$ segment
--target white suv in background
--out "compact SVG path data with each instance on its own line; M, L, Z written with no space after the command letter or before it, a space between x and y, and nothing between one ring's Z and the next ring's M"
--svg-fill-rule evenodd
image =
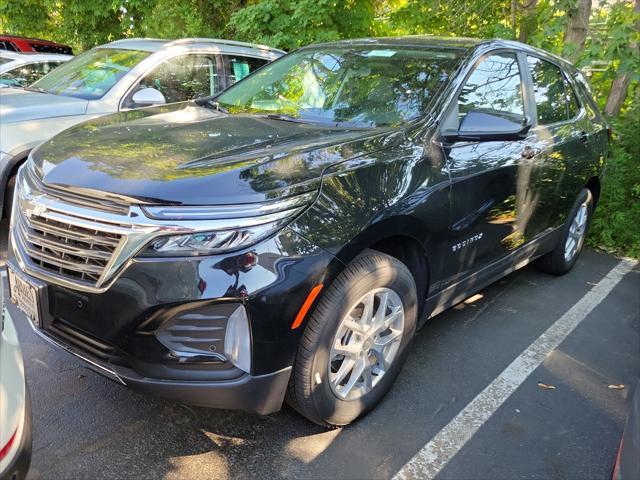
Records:
M283 55L283 51L262 46L227 40L193 38L172 41L152 39L131 39L119 40L87 51L48 74L26 89L0 88L0 213L9 217L15 176L18 168L34 147L65 129L91 118L132 108L184 101L203 96L216 94L265 64Z
M71 55L48 53L21 53L5 51L0 51L0 88L9 86L16 87L22 87L30 85L63 63L75 57Z

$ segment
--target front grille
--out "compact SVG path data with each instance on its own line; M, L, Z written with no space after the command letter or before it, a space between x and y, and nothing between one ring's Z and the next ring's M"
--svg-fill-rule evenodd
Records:
M49 272L90 285L95 286L104 272L121 240L121 235L73 225L33 214L27 218L22 211L18 219L18 233L20 242L26 254L34 265Z
M47 328L48 333L60 341L78 349L92 357L105 362L120 365L126 364L122 358L116 353L115 348L111 345L90 335L81 332L69 324L56 318Z

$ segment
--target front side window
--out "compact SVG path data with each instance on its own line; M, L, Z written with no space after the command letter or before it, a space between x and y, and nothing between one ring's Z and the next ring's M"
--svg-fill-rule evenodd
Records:
M123 77L133 68L144 59L149 56L150 52L137 50L102 48L95 48L69 61L34 83L32 87L48 93L91 100L98 99L102 97Z
M186 101L194 98L215 95L218 91L218 75L215 55L207 54L194 54L175 57L162 63L142 79L137 89L153 88L162 93L167 103Z
M532 76L537 113L538 123L542 125L547 125L568 120L577 114L578 108L575 96L567 83L563 74L559 67L547 61L534 57L528 56L527 59Z
M512 118L518 121L524 117L524 106L521 77L516 54L504 53L502 54L493 54L482 60L468 78L458 97L458 117L459 123L471 111L478 111Z
M58 66L60 62L43 62L24 65L3 73L0 76L0 83L11 86L26 86L30 85Z
M227 83L229 86L244 78L254 71L268 63L268 60L241 56L225 56L229 66L229 71L227 75Z
M360 127L396 125L424 114L436 91L446 82L458 62L460 54L455 51L404 47L377 47L364 46L334 47L327 46L299 50L265 66L242 82L222 93L216 100L231 113L279 114L293 117L302 121L332 124L348 124Z

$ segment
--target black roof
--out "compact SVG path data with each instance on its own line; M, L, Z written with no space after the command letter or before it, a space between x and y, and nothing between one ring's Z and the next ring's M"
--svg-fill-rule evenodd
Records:
M377 38L372 38L350 39L309 45L302 48L313 47L317 45L330 46L365 46L369 45L374 46L391 46L424 47L447 48L463 51L467 50L484 41L482 39L459 37L445 37L426 35L415 35L413 36L381 37Z
M406 36L371 38L351 39L315 44L311 44L301 48L313 48L320 45L325 46L376 46L381 47L388 46L401 47L399 46L412 47L439 48L455 50L459 52L466 52L472 49L479 48L490 48L494 47L516 49L552 59L568 68L574 70L575 68L569 61L551 53L514 40L492 39L485 39L462 37L446 37L426 35L415 35L413 36Z

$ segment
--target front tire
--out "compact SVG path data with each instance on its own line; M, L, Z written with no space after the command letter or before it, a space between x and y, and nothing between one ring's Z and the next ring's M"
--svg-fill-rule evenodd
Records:
M394 257L372 250L366 250L346 267L321 297L300 341L287 397L288 403L306 418L324 427L334 427L349 424L375 407L392 386L400 371L406 355L408 346L415 332L418 306L415 282L408 268Z
M586 237L593 213L593 197L590 191L585 188L580 192L563 228L561 235L554 250L548 253L539 259L538 265L543 271L557 275L562 275L568 272L575 264L583 248Z

